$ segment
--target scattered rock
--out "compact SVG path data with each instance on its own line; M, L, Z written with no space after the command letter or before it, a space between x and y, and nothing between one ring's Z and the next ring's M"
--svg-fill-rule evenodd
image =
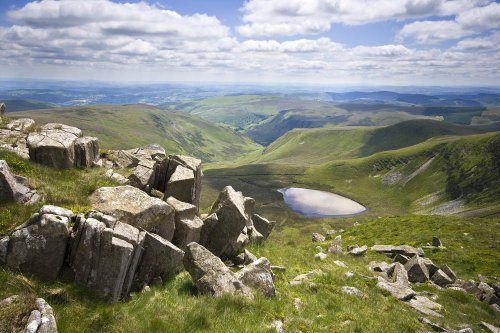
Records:
M392 265L389 264L385 262L377 262L371 261L368 266L371 271L378 272L387 272Z
M397 254L401 254L409 257L418 256L422 256L424 255L424 251L420 248L415 248L411 246L407 245L394 246L392 245L375 245L370 249L373 251L386 254L391 256L392 257L396 256Z
M343 286L342 288L342 292L346 293L346 294L354 296L359 298L363 298L364 296L364 294L358 289L354 287L348 286Z
M275 320L271 323L270 327L275 329L277 333L283 333L284 331L283 325L283 321L278 319L279 320Z
M323 272L319 269L316 269L307 273L296 276L293 280L289 282L292 285L298 285L304 282L314 276L321 274Z
M23 132L27 132L31 130L35 126L35 122L33 119L25 118L19 118L21 119L17 119L13 120L6 125L6 128L13 131Z
M318 233L313 233L312 236L312 242L323 242L325 241L325 237L322 235Z
M258 290L262 292L265 296L270 298L275 296L276 293L274 283L274 275L272 272L269 260L263 257L248 265L238 272L236 273L236 277L246 285L250 287Z
M272 264L271 269L274 272L282 272L286 271L286 267L273 265Z
M27 179L16 175L12 174L8 165L5 160L0 160L0 202L4 202L15 201L19 203L32 204L38 202L41 198L36 191L29 188Z
M361 256L365 254L368 249L366 245L364 245L360 247L355 247L349 250L348 253L349 254L355 256Z
M452 280L452 284L453 282L454 284L457 279L457 278L456 274L453 271L448 265L445 265L441 267L441 270Z
M335 263L334 264L340 267L347 268L349 267L343 262L338 260L337 260L333 262Z
M327 258L327 254L323 253L324 252L320 252L316 254L315 253L314 257L322 261L326 259Z
M253 294L251 290L240 281L218 257L213 254L207 249L196 243L191 243L187 245L185 256L183 260L184 266L191 276L198 290L202 294L209 294L217 297L226 294L240 295L249 298L253 298Z
M344 277L350 278L354 276L356 274L350 271L349 271L344 274L346 276Z
M269 236L273 229L276 223L275 221L270 221L259 215L255 214L253 214L252 218L253 224L256 230L263 236L263 240L266 240Z
M438 317L442 317L442 315L437 312L435 312L441 310L442 306L436 302L432 301L426 297L422 296L416 296L413 298L406 302L408 304L415 309L421 313L427 315Z
M294 298L294 307L298 310L302 309L304 304L303 303L301 299L299 298Z
M410 299L415 296L415 292L409 287L408 277L407 272L402 264L396 262L387 272L388 278L390 278L390 281L385 280L384 278L379 276L378 279L377 287L388 291L395 297L400 300L405 301Z
M427 267L424 261L421 257L415 256L410 259L405 265L405 269L407 270L408 274L409 281L413 283L421 283L425 282L429 280L429 272Z
M480 324L482 327L486 329L492 333L500 333L500 328L495 327L495 326L482 321Z
M420 322L429 326L435 331L438 332L448 332L448 330L443 327L439 326L439 325L434 323L428 319L423 317L420 317L419 320Z
M174 235L175 226L174 217L175 213L173 208L165 202L157 198L151 197L144 192L132 186L126 185L127 186L109 187L103 187L96 190L89 198L90 203L94 209L113 216L120 221L159 235L169 241L171 241Z
M437 247L441 247L443 246L441 241L439 237L435 236L434 235L432 242L432 246Z
M453 283L452 279L446 275L443 270L439 269L432 275L431 281L441 287L445 287Z
M343 253L342 246L342 240L341 235L337 235L333 241L331 243L328 249L328 252L336 254L341 254Z

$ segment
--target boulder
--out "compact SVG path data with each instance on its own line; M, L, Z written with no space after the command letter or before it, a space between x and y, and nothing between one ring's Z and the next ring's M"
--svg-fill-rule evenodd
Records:
M423 256L424 252L421 248L417 248L407 245L394 246L392 245L375 245L370 249L373 251L386 254L392 257L393 257L398 254L401 254L409 257L418 256Z
M0 238L0 266L2 266L6 264L6 260L8 251L8 247L10 239L8 236L3 236L5 237Z
M31 160L40 164L56 168L72 168L75 164L75 143L82 133L80 129L60 124L50 123L41 127L41 131L30 133L27 138L27 145L29 150L30 160Z
M351 248L348 252L348 254L355 256L361 256L365 254L368 249L366 245L364 245L360 247L355 247Z
M196 215L197 209L194 205L180 201L173 197L169 197L166 202L175 209L175 233L172 242L178 247L184 250L187 244L194 242L199 243L200 239L200 235L203 225L203 221Z
M199 209L201 194L201 183L202 179L201 160L192 157L180 155L170 155L168 158L168 166L165 179L167 179L165 186L165 197L173 196L182 201L190 203L194 205ZM177 170L179 166L181 169ZM191 173L187 171L189 169ZM174 176L177 171L177 174Z
M323 242L325 241L325 237L322 235L318 233L312 233L311 240L313 242Z
M53 310L51 306L42 298L38 298L36 301L36 305L41 317L40 321L40 325L36 333L57 333L57 326Z
M363 298L365 295L358 289L354 287L348 286L343 286L341 289L343 293L360 298Z
M453 283L457 280L457 277L453 270L447 265L445 265L441 267L441 270L451 279Z
M316 269L311 271L297 276L292 280L288 283L292 285L297 285L301 284L306 281L313 277L322 273L323 272L319 269Z
M246 227L250 218L245 209L245 199L241 192L237 192L230 186L226 186L219 195L218 200L212 205L211 214L217 214L217 223L214 223L209 234L204 234L203 237L206 241L205 246L215 255L222 258L230 257L236 254L240 248L248 242L248 238L246 234Z
M38 195L36 191L29 188L27 179L22 177L17 176L11 173L9 166L5 160L0 160L0 202L4 202L15 201L19 203L33 204L40 200L40 196Z
M13 120L6 125L6 128L12 131L25 132L26 132L34 128L36 122L32 119L26 118L19 118L21 119L17 119Z
M200 244L206 247L211 233L217 224L218 223L218 219L217 214L214 213L207 216L202 220L203 224L202 228L200 232L200 240L199 244Z
M151 197L144 192L132 186L127 185L115 187L103 187L96 190L89 198L91 204L94 209L113 216L120 221L159 235L169 241L173 238L175 227L174 217L175 213L173 208L165 202L157 198Z
M435 312L441 310L442 306L439 304L423 296L415 296L415 297L411 299L406 303L409 305L419 312L425 315L433 316L438 317L442 317L442 315L437 312Z
M186 248L186 252L183 261L185 268L191 276L198 290L202 294L209 294L217 297L228 294L238 295L249 298L253 298L253 294L251 290L229 270L219 258L201 245L196 243L189 243Z
M387 272L388 277L390 280L388 281L382 277L379 276L377 286L378 287L387 291L395 297L400 300L405 301L410 299L416 294L409 286L407 273L403 265L399 263L395 263Z
M36 213L25 223L13 231L9 236L9 241L6 259L6 266L13 270L18 270L25 274L32 275L45 280L53 280L58 276L64 261L67 244L70 234L68 226L70 221L69 217L57 215Z
M452 279L446 275L443 270L439 269L433 274L432 273L431 281L441 287L445 287L453 283Z
M142 190L147 193L149 193L153 187L155 179L155 162L147 159L142 159L144 160L140 160L130 176L128 177L130 185L138 188Z
M252 225L251 226L247 226L247 235L250 243L257 244L261 244L264 240L264 236Z
M497 327L491 324L489 324L485 322L480 322L480 326L487 330L488 332L495 333L500 333L500 328Z
M336 254L341 254L343 253L342 246L342 240L341 235L337 235L331 243L328 249L328 252Z
M322 261L326 259L327 258L327 254L322 252L320 252L316 254L315 253L314 257Z
M439 237L435 236L434 236L432 240L432 246L437 247L441 247L443 246L441 241Z
M274 283L274 275L271 269L270 263L267 258L262 257L255 261L251 263L238 272L236 273L236 277L246 285L250 287L258 290L262 292L265 296L270 298L275 296L276 293Z
M408 274L405 268L402 264L398 263L396 263L389 267L387 271L387 275L391 282L396 283L402 286L407 286L409 285L409 281Z
M175 171L168 180L165 192L165 197L169 197L172 196L183 202L187 202L191 203L193 200L193 192L195 184L195 176L193 170L187 168L180 165L175 169Z
M75 150L75 167L92 167L96 165L99 160L99 142L98 138L94 137L81 137L76 140L74 148Z
M386 272L392 267L394 266L384 262L377 262L371 261L368 266L371 271L378 272L382 272L380 273Z
M129 179L126 178L122 175L113 171L113 169L110 169L106 171L105 176L111 179L117 183L123 185L125 185L129 183Z
M404 265L405 264L409 261L409 257L406 256L402 254L396 254L394 258L394 262L398 262Z
M405 265L405 269L407 270L408 274L409 281L413 283L421 283L425 282L429 280L429 272L424 260L421 257L415 256L408 261Z
M140 160L140 159L135 156L131 153L127 151L121 150L110 150L106 155L106 159L111 162L112 162L114 167L121 168L132 168L137 166Z
M163 281L168 277L181 271L183 267L183 262L184 252L168 241L155 234L150 233L146 233L143 245L144 251L134 279L135 289L141 289L146 285L151 284L154 279L160 277Z
M270 221L263 217L259 215L255 214L252 215L252 220L254 228L263 236L263 240L266 240L269 236L273 229L276 223L275 221Z

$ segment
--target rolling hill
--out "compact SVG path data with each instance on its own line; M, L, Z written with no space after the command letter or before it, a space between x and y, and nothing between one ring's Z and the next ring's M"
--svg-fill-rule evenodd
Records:
M106 149L126 149L145 145L151 143L161 144L170 153L179 153L193 155L206 162L226 160L251 152L259 148L257 144L230 129L226 129L184 112L169 111L146 105L96 105L92 106L71 107L20 112L8 115L18 118L25 117L34 119L37 123L60 122L65 124L79 127L88 134L99 137L102 147Z
M6 100L0 100L0 102L4 102L7 108L7 112L16 112L30 110L55 108L59 106L52 103L35 100L25 99L8 99Z

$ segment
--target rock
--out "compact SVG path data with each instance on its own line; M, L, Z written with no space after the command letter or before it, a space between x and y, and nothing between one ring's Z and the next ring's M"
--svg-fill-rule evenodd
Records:
M461 329L455 332L460 333L474 333L472 329L470 328L465 328Z
M41 314L39 310L33 310L30 314L29 319L28 317L28 322L25 328L25 333L36 333L41 323Z
M204 246L209 246L207 245L211 233L217 224L218 223L218 219L217 214L213 213L203 218L203 224L202 228L200 232L200 240L199 244L203 245Z
M480 326L481 326L489 331L489 332L494 333L500 333L500 328L495 327L495 326L482 321L481 323L480 321Z
M432 276L437 270L439 270L439 267L432 262L433 261L428 258L421 258L422 262L424 263L427 268L429 273L429 277L433 277Z
M275 221L270 221L259 215L255 214L254 213L252 217L253 225L258 232L263 236L263 240L266 240L269 236L273 229L276 223Z
M409 258L407 256L400 254L396 254L394 258L394 262L398 262L404 265L405 264L409 261Z
M483 291L478 287L478 285L475 281L471 280L464 283L463 283L461 287L468 293L473 295L479 300L481 300Z
M432 240L432 246L437 247L441 247L443 246L441 241L439 237L435 236L434 236Z
M294 298L294 307L298 310L299 310L304 307L302 306L304 305L301 299L299 298Z
M405 265L405 269L407 270L408 274L409 281L413 283L417 283L417 282L421 283L425 282L429 280L429 272L427 267L421 257L415 256L408 261Z
M491 304L492 308L497 312L500 312L500 305L496 304Z
M164 280L168 277L181 271L183 267L183 262L184 252L168 241L155 234L146 233L143 245L144 248L140 263L138 266L134 281L135 289L139 290L146 285L150 285L155 278L160 278Z
M327 258L327 254L323 253L324 252L320 252L316 254L315 253L314 257L319 259L323 261L324 260Z
M453 271L448 265L445 265L441 267L441 270L451 279L454 284L457 278L456 274Z
M245 285L260 291L267 297L270 298L274 297L276 293L274 283L274 275L272 272L269 260L263 257L248 265L238 272L236 273L236 277L245 284Z
M8 246L10 238L7 236L3 236L5 237L0 238L0 266L2 266L6 264L7 253L8 251Z
M348 251L348 254L355 256L361 256L365 254L368 249L366 245L361 246L363 247L355 247Z
M292 285L298 285L304 282L314 276L317 275L321 274L323 272L319 269L316 269L307 273L296 276L293 280L289 282Z
M286 271L286 267L274 265L273 266L272 264L271 269L274 273L275 271L278 272L282 272Z
M42 298L38 298L36 301L37 308L41 315L41 322L39 327L36 333L57 333L57 326L52 307Z
M210 233L203 235L207 249L217 256L223 258L230 257L236 254L240 248L248 242L248 238L244 232L244 230L249 222L250 217L245 208L245 198L241 192L236 192L231 186L227 186L222 191L213 206L210 214L217 214L217 223L213 224Z
M28 135L27 140L27 145L29 150L30 160L31 160L40 164L56 168L72 168L75 164L75 142L82 134L80 129L60 124L49 123L43 126L42 127L40 132L33 132Z
M76 140L74 148L75 150L75 167L92 167L96 165L99 160L99 142L98 138L94 137L81 137Z
M52 280L57 277L61 269L65 256L66 248L70 233L68 228L69 220L67 217L57 215L36 213L27 222L14 230L9 236L9 244L6 259L6 266L13 270L18 270L26 274L32 275L45 280Z
M389 267L387 271L387 275L391 282L396 283L399 285L404 286L408 286L409 284L408 274L405 268L402 264L398 263L396 263Z
M313 233L312 236L312 242L323 242L325 241L325 237L322 235L318 233Z
M179 155L169 155L168 169L166 175L167 182L165 192L165 197L173 196L179 200L193 204L199 209L199 205L201 196L201 183L202 177L201 164L200 160L192 157ZM178 170L178 166L183 168Z
M247 235L250 243L257 244L261 244L264 240L264 238L262 234L259 233L257 229L255 229L253 225L249 225L251 226L247 226Z
M435 312L441 310L442 306L439 304L423 296L415 296L415 297L411 299L406 303L421 313L427 315L438 317L442 317L442 315L437 312Z
M142 190L147 193L149 193L153 187L155 179L155 162L153 161L144 159L139 161L133 172L128 178L130 185L138 188Z
M337 260L333 262L335 263L334 264L340 267L347 268L349 267L343 262L338 260Z
M185 249L186 245L192 242L200 243L200 236L203 225L203 221L196 216L197 209L194 205L180 201L173 197L169 197L166 202L175 209L175 233L172 242L178 247L183 250Z
M399 263L398 262L388 270L388 276L391 280L391 282L387 281L383 278L379 276L377 286L378 287L387 291L395 297L400 300L405 301L411 299L416 294L409 286L407 273L403 265Z
M435 331L438 332L448 332L448 330L440 326L439 325L432 322L426 318L422 317L420 317L419 320L420 322L429 326Z
M277 333L284 333L283 321L278 319L279 320L275 320L271 323L270 327L275 329Z
M62 216L71 219L74 217L74 213L70 210L56 206L52 205L45 205L40 208L39 212L41 215L46 214L50 214Z
M415 248L411 246L407 245L396 246L390 245L375 245L370 249L373 251L386 254L391 256L392 257L393 257L398 254L401 254L410 257L412 257L416 255L418 256L422 256L424 255L424 251L420 248Z
M39 201L40 197L35 190L30 189L27 185L27 179L17 176L11 173L9 166L5 160L0 160L0 202L4 202L15 201L19 203L33 204Z
M110 178L117 183L123 185L125 185L129 183L129 179L126 178L120 174L113 171L113 169L110 169L106 171L105 176L109 177Z
M144 192L132 186L126 185L127 186L109 187L103 187L96 190L89 198L90 203L94 209L113 216L120 221L159 235L169 241L171 241L174 235L175 226L174 217L175 213L173 208L165 202L157 198L151 197Z
M347 272L343 275L348 278L350 278L354 276L356 274L350 271Z
M358 289L354 287L348 286L343 286L341 290L342 290L342 292L359 298L363 298L364 296L364 294Z
M0 116L4 116L4 115L6 111L6 107L5 103L0 103Z
M328 252L336 254L341 254L343 253L342 246L342 240L341 235L337 235L333 241L331 243L328 249Z
M218 257L214 255L207 249L196 243L188 243L183 261L185 268L191 276L198 290L202 294L208 294L218 297L227 294L240 295L249 298L253 298L253 294L251 290L240 281Z
M114 164L112 165L118 168L133 168L137 166L139 162L139 158L138 158L129 152L128 151L120 150L114 150L108 152L106 158Z
M336 233L336 230L332 229L330 229L326 231L326 235L329 236L330 236Z
M247 265L257 260L257 257L245 249L245 250L237 255L232 257L231 260L235 265Z
M377 262L371 261L368 266L371 271L378 272L387 272L391 266L391 265L385 262Z
M445 272L440 269L439 269L432 275L431 280L431 281L441 287L445 287L448 285L452 284L453 282L446 274Z
M6 128L13 131L23 132L27 132L34 128L36 122L32 119L26 118L19 118L21 119L16 119L7 124Z

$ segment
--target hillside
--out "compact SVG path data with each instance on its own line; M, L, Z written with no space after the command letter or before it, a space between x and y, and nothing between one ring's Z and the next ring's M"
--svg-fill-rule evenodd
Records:
M311 129L295 129L288 132L265 148L260 155L254 155L252 159L246 160L256 163L268 162L279 163L313 165L335 160L368 156L378 152L412 146L433 137L448 135L467 135L479 133L486 130L478 127L464 126L438 121L423 120L411 120L384 127L338 127Z
M55 108L59 106L52 103L35 100L25 99L8 99L6 100L0 100L0 102L4 102L7 107L7 112L16 112L30 110L44 109Z
M91 135L99 137L102 147L106 149L126 149L146 145L150 143L157 143L165 147L168 153L181 153L195 156L207 162L231 159L235 156L246 154L259 148L257 144L230 129L226 129L185 113L165 110L145 105L96 105L94 106L68 107L62 108L17 112L8 116L19 118L26 117L34 119L37 123L60 122L73 126L77 126Z

